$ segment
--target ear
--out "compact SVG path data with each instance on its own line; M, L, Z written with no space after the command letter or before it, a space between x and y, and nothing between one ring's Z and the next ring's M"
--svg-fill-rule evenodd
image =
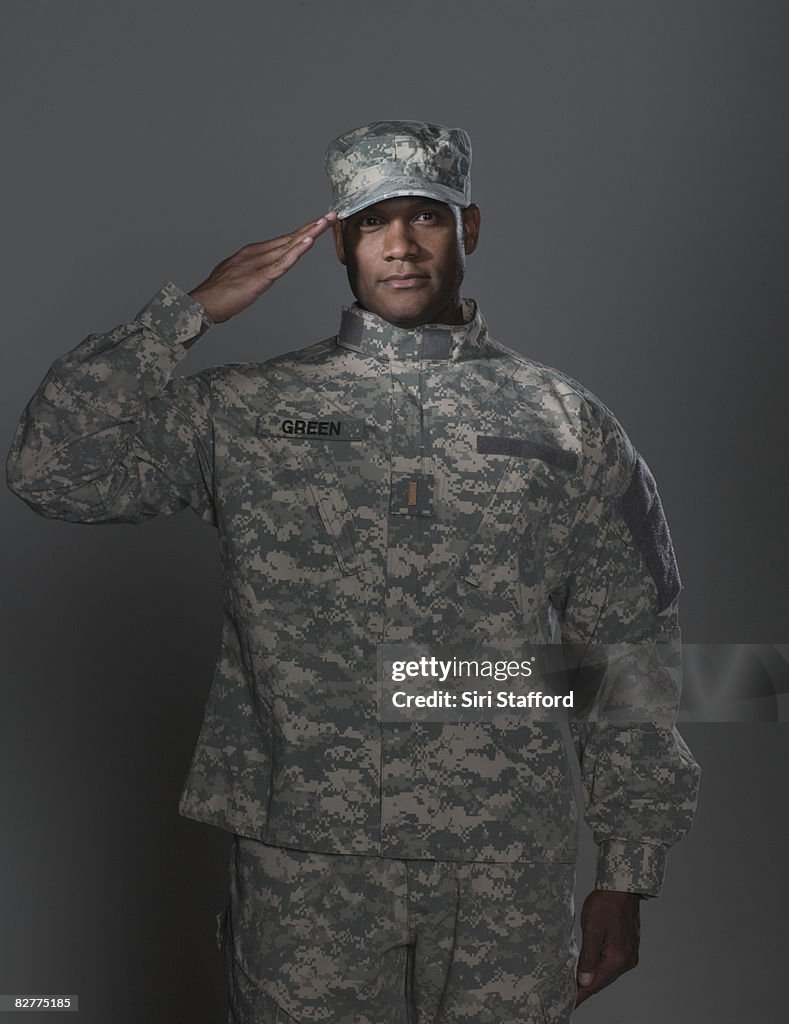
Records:
M337 219L332 226L335 249L337 257L341 264L346 265L345 248L344 243L342 222Z
M463 237L465 253L469 254L473 253L476 248L479 236L480 224L481 216L479 207L472 203L467 207L462 209L461 213L463 225Z

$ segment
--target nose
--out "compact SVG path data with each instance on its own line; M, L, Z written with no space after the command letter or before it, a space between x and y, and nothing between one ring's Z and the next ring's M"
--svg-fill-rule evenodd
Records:
M404 260L415 259L419 254L419 247L409 220L394 217L387 224L384 240L383 257L388 260Z

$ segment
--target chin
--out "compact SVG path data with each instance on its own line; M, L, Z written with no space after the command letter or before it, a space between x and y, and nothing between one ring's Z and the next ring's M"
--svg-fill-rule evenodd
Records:
M388 321L404 327L413 327L432 322L437 314L432 303L428 306L423 302L409 302L407 297L403 297L403 301L381 305L373 311Z

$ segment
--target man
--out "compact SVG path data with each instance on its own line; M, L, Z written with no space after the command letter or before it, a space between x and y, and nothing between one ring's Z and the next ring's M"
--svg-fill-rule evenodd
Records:
M339 136L326 154L333 211L290 234L242 248L188 295L169 282L131 323L88 338L54 364L22 417L8 462L9 485L42 515L83 522L135 522L190 506L219 531L224 580L223 639L202 730L181 801L182 813L234 832L230 902L220 921L231 995L231 1021L440 1022L568 1021L572 1008L637 963L640 899L660 891L666 849L691 827L699 769L673 726L678 690L677 569L654 480L609 410L577 383L494 342L477 305L459 295L466 257L477 248L481 214L470 198L470 143L465 131L419 122L376 122ZM380 671L395 650L419 656L548 644L560 628L583 699L571 715L588 819L600 848L597 883L582 909L583 946L576 966L572 898L576 844L575 802L558 724L537 715L448 715L396 716ZM186 378L169 376L187 346L258 299L330 229L357 303L344 310L338 335L264 363L218 366Z

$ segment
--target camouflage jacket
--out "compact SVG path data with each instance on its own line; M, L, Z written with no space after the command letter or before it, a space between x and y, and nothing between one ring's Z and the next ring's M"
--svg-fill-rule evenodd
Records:
M376 660L382 645L506 648L516 641L548 643L559 625L564 643L585 649L632 643L640 653L638 685L667 695L668 716L617 723L587 712L570 716L587 818L599 847L597 887L658 893L667 848L691 827L699 769L672 723L679 691L678 574L653 479L609 410L576 382L493 341L475 303L464 299L465 325L401 329L356 306L343 310L339 335L265 362L220 365L187 377L170 376L186 349L211 326L201 306L168 282L132 322L89 337L54 363L21 417L7 465L9 486L43 516L83 523L135 523L189 506L218 530L223 579L222 642L202 728L180 803L182 814L268 843L317 851L413 858L495 861L575 859L577 824L571 771L558 724L551 720L387 722L379 707Z

